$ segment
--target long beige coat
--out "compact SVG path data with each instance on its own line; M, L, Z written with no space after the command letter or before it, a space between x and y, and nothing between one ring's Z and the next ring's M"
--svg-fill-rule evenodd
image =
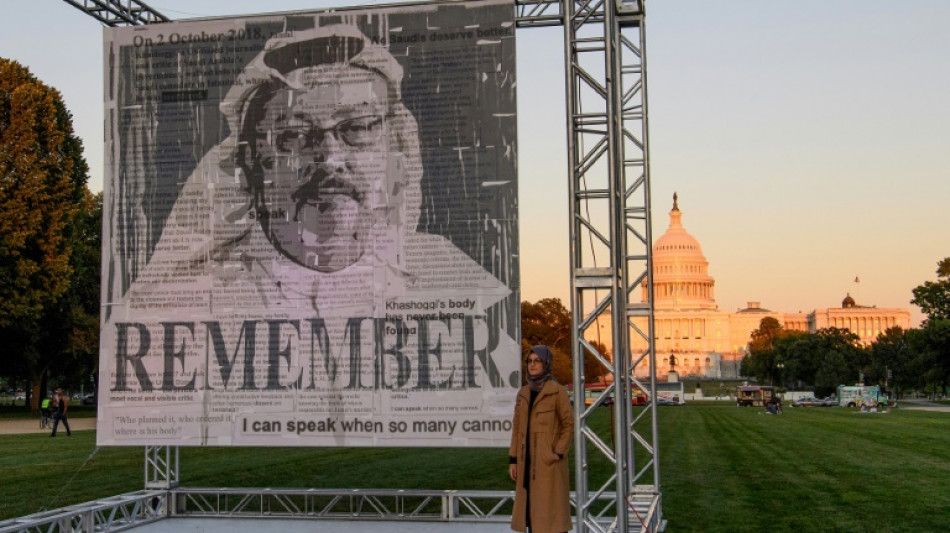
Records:
M526 530L526 498L530 497L531 533L558 533L572 530L569 497L569 479L567 455L572 443L574 426L573 411L565 388L549 379L544 385L538 396L530 413L530 448L530 472L524 472L526 431L529 414L530 388L526 385L519 390L515 407L509 456L517 460L516 493L511 525L513 530L522 532ZM530 476L529 491L524 490L523 482L525 474Z

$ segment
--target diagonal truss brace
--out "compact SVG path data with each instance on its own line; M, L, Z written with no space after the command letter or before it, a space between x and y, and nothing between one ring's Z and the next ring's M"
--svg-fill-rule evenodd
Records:
M107 26L141 25L155 23L167 22L171 20L140 0L62 0L98 20L103 24Z

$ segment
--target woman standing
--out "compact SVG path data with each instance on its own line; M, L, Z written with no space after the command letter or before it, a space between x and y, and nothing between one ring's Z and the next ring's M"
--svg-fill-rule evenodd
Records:
M569 477L566 457L572 443L574 426L573 413L565 388L554 379L551 373L553 355L545 345L533 346L526 360L528 384L521 388L517 397L512 428L509 474L516 484L516 493L511 525L512 530L523 532L527 529L532 533L561 533L572 529L569 499Z

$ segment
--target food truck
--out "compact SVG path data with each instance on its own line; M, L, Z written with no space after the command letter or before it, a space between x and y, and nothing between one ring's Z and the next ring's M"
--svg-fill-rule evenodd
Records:
M747 385L743 386L738 386L736 392L736 398L737 406L754 406L763 407L770 402L774 395L774 387L770 386L752 386Z
M888 399L886 395L879 385L868 386L862 385L849 386L839 385L837 389L838 406L855 407L865 406L870 407L883 407L888 404Z

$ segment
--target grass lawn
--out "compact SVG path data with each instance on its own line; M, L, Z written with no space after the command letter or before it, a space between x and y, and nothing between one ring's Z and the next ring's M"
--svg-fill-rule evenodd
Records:
M681 408L669 408L661 413L661 468L664 512L673 531L870 532L947 531L950 520L950 414L896 409L887 414L858 413L844 408L786 408L783 415L766 415L759 409L718 406L693 406Z
M945 531L950 520L950 414L896 409L887 414L860 414L840 408L788 408L779 416L761 414L761 409L707 405L660 408L663 509L671 532L862 532ZM477 489L511 489L506 473L507 449L414 449L182 448L181 453L182 486ZM0 520L142 488L142 448L96 448L93 431L85 431L68 438L49 439L45 434L0 435L0 478L5 489L0 497ZM606 431L609 421L605 408L595 425ZM593 477L603 474L603 461L592 460Z

